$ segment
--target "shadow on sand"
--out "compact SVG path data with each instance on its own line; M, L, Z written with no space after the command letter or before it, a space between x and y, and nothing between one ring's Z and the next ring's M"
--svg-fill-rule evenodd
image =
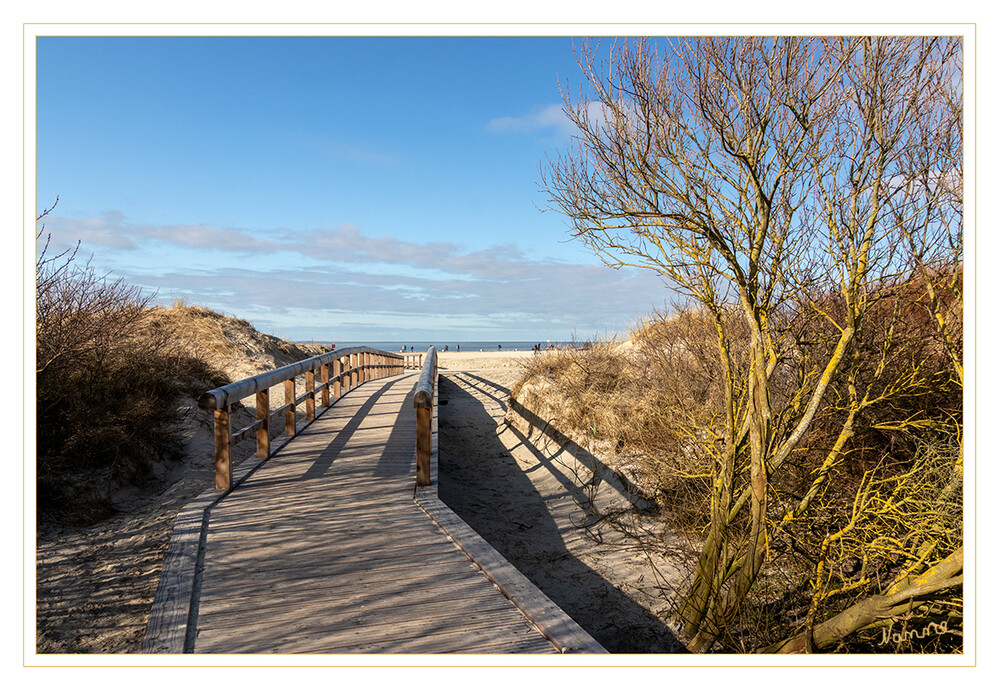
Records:
M575 477L528 441L524 435L514 430L521 444L535 456L536 462L525 471L497 435L497 425L508 402L508 390L484 378L464 372L440 377L440 471L439 496L443 501L609 651L615 653L676 653L685 651L666 625L616 586L577 557L567 545L585 538L577 527L586 516L572 499L581 490Z

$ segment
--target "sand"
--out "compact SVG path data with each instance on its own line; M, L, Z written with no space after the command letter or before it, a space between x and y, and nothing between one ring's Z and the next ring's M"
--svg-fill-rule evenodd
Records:
M508 411L508 391L520 375L524 359L544 354L528 352L440 352L440 497L611 652L667 652L682 651L664 622L668 593L662 584L676 577L671 564L662 557L652 562L618 534L590 521L577 500L588 483L597 505L604 510L627 505L626 495L608 473L593 477L594 459L573 444L551 438L544 429ZM186 456L182 464L160 468L148 486L116 496L118 516L88 528L42 527L38 533L37 570L36 653L118 654L139 652L174 520L179 509L213 483L211 422L209 415L189 402L185 407ZM238 446L237 463L253 453L252 443Z
M680 581L673 559L662 553L650 559L637 545L598 517L630 508L632 499L625 483L594 456L533 418L529 410L510 410L509 389L520 378L524 357L545 356L529 352L503 356L475 353L440 356L440 498L610 652L617 653L676 653L684 651L666 623L672 592L668 584Z

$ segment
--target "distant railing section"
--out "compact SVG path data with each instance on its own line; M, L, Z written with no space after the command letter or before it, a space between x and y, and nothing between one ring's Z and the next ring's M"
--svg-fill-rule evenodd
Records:
M242 440L255 435L257 457L269 458L272 438L282 432L273 433L272 421L284 415L283 433L290 438L297 434L296 407L305 402L305 420L307 424L315 418L317 393L322 407L327 408L347 392L367 381L403 373L407 363L402 355L364 347L352 347L333 351L208 391L199 397L199 408L214 411L216 489L226 491L232 488L232 448ZM233 404L255 393L256 399L256 421L236 432L231 432L231 409ZM270 387L283 384L284 405L270 410ZM305 374L305 391L296 397L295 378ZM316 384L316 372L320 380Z
M432 438L433 409L438 375L437 356L436 349L432 345L428 350L426 359L422 366L421 373L414 394L414 405L417 415L417 472L416 477L418 486L429 486L431 480L430 465Z
M403 355L405 359L405 369L422 369L424 353L417 353L415 354L407 354Z

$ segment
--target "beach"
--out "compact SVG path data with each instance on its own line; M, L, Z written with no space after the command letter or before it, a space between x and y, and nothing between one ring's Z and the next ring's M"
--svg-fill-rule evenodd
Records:
M447 351L438 351L438 369L444 372L451 371L477 371L482 370L515 372L519 374L526 360L534 357L543 356L544 352L537 352L528 350L510 351L495 350L481 351L462 351L458 352L451 350Z

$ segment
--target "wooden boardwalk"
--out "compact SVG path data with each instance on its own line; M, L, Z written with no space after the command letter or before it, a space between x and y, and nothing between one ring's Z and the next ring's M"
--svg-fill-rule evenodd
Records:
M278 452L241 478L241 482L220 500L208 492L179 517L143 648L146 652L244 653L405 654L409 653L536 654L604 650L437 499L435 462L431 486L415 491L416 414L412 404L416 373L373 380L349 392Z

